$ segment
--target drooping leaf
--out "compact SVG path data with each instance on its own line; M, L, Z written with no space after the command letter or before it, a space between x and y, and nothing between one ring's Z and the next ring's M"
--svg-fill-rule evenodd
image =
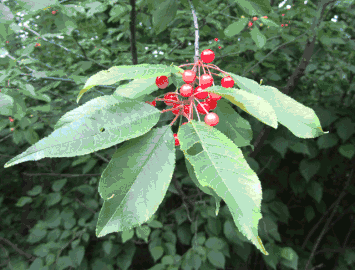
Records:
M14 100L11 96L1 93L0 94L0 114L5 116L12 115L13 113Z
M307 182L318 172L321 166L320 161L316 160L312 160L304 159L300 162L300 168L299 168L301 175L305 178Z
M137 65L128 65L116 66L109 68L111 69L101 71L91 76L86 82L83 88L79 93L77 99L77 104L83 95L87 91L94 86L99 85L110 85L122 80L133 79L145 79L164 75L166 76L173 73L181 72L181 68L174 66L169 66L158 64L141 64Z
M240 232L245 236L261 251L265 254L268 254L258 236L258 223L262 216L260 211L262 195L260 182L255 172L251 170L243 155L242 151L220 131L203 123L192 120L191 122L180 127L178 134L182 151L193 167L197 178L201 185L212 188L226 203Z
M236 105L244 111L258 119L260 121L276 129L278 124L277 123L277 117L275 111L268 101L257 95L244 90L233 88L224 88L220 86L214 86L208 88L208 92L216 93L220 95L231 102Z
M157 128L142 136L129 141L117 150L113 156L109 164L102 174L99 185L99 192L101 197L105 200L102 208L100 212L96 230L97 237L101 237L113 232L126 230L140 225L148 220L157 210L165 195L170 183L174 169L175 161L175 151L173 135L170 125L159 128Z
M49 136L42 139L30 147L24 152L13 158L5 164L5 168L15 165L22 162L41 159L45 157L70 157L87 154L99 150L107 148L111 146L142 135L146 133L158 122L160 115L160 111L150 105L122 97L107 96L103 96L94 99L75 109L70 111L60 118L56 125L56 129Z
M239 87L244 90L259 96L268 102L272 106L276 113L278 122L285 126L296 136L302 138L314 138L327 133L323 131L318 118L314 111L310 108L300 103L288 96L284 94L274 87L268 86L262 86L250 79L236 75L236 74L229 73Z

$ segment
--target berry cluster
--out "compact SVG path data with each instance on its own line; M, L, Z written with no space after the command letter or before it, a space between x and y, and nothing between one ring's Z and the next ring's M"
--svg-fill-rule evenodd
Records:
M211 49L202 50L201 59L194 63L185 64L178 67L193 65L192 69L186 70L182 73L182 78L185 83L178 89L174 92L169 92L164 95L164 98L156 98L151 102L145 102L155 107L156 105L156 101L164 101L165 104L173 107L161 111L161 113L170 111L177 116L175 118L170 125L171 125L175 122L179 115L183 115L189 122L193 117L193 111L195 110L199 119L200 119L200 114L205 115L204 120L205 123L210 126L214 126L218 124L219 118L217 114L209 111L216 109L217 105L217 101L223 98L219 95L206 90L215 83L211 74L221 76L210 72L210 69L214 69L220 71L224 76L221 80L222 87L229 88L234 87L234 80L225 72L219 69L216 65L210 64L215 58L215 54ZM158 88L165 89L169 84L169 80L167 76L158 76L155 81ZM174 134L175 141L175 145L180 145L176 134ZM197 76L196 72L197 66L199 71L199 76ZM201 67L204 72L201 76L200 71ZM195 101L198 103L196 107ZM209 70L207 73L205 69Z

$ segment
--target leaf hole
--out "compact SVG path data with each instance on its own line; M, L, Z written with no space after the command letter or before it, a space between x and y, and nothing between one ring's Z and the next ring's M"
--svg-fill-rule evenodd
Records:
M203 151L203 147L202 147L201 143L197 142L199 143L196 143L191 147L187 150L187 154L192 155L190 156L194 156L202 152Z

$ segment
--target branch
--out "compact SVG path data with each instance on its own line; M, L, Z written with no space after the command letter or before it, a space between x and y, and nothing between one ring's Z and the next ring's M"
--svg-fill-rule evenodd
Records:
M308 40L300 62L298 66L289 79L286 85L281 92L287 95L290 95L296 87L299 80L304 74L305 70L308 65L313 53L314 47L316 40L316 34L314 34L312 40ZM254 158L260 151L264 144L272 128L269 126L264 126L261 131L254 144L254 150L249 156ZM316 18L312 27L310 30L313 31L317 26L317 24L320 24L320 18L323 16L326 6L335 0L332 0L327 3L326 4L324 0L319 6L323 5L319 17Z
M192 0L188 0L188 1L190 5L191 10L193 17L194 24L195 30L195 50L194 63L196 63L199 59L199 34L198 21L194 7L191 1ZM194 71L196 71L196 67L195 66Z
M131 47L132 61L134 65L138 64L137 54L136 39L135 33L136 31L135 27L136 21L135 1L136 0L130 0L131 7L130 18L131 16L130 27L130 41Z
M306 264L305 270L307 270L309 265L315 254L316 250L318 247L328 227L336 212L338 206L342 198L346 195L347 191L346 191L351 182L354 171L354 169L353 168L344 187L341 194L339 196L335 203L335 205L330 217L328 219L324 227L316 241L315 245L314 245L310 256Z
M11 246L15 251L16 249L16 252L23 256L24 256L28 259L32 261L34 261L37 257L34 256L30 254L23 251L17 247L17 246L7 239L0 237L0 241L2 241L6 243Z

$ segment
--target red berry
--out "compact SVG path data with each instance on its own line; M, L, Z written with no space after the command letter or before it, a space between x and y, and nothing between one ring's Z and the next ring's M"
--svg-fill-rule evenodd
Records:
M9 42L10 41L6 41L7 45Z
M201 74L200 81L200 86L203 88L201 89L205 89L209 87L213 84L213 79L211 75L207 74L203 74L202 76Z
M172 113L176 115L179 114L181 108L178 108L180 109L172 110ZM179 104L173 104L173 108L176 108L181 105Z
M190 109L192 112L191 108L193 108L189 105L185 105L183 109L185 114L187 114L189 117L190 113Z
M210 105L206 102L200 102L197 106L197 111L202 114L207 114L210 109Z
M14 131L14 128L9 129L12 131Z
M155 107L156 105L156 101L154 99L151 103L151 105Z
M169 83L168 77L166 76L158 76L156 79L156 84L158 88L163 89L167 87Z
M217 47L220 49L223 47L219 46Z
M217 104L217 100L208 98L204 101L210 106L210 110L214 110L216 108Z
M269 17L267 16L263 16L263 18L267 19Z
M283 17L285 14L282 14Z
M213 39L217 42L218 40L218 38Z
M232 77L228 76L223 78L222 77L221 83L222 87L226 88L230 88L234 86L234 81Z
M169 100L173 100L178 101L178 98L176 94L166 94L164 97L164 99ZM165 104L171 106L174 104L176 104L172 101L164 101Z
M208 92L200 92L204 90L201 86L199 86L195 88L194 92L194 96L199 99L204 99L208 96Z
M52 11L53 16L55 13L56 15L56 11Z
M14 119L11 117L9 117L9 121L12 122L14 122Z
M177 134L175 134L177 133L173 134L175 141L175 146L179 146L180 144L180 143L177 137Z
M193 88L192 86L188 84L185 84L181 86L180 91L181 96L185 97L189 97L190 96L193 94Z
M181 125L184 125L188 123L189 122L186 122Z
M259 19L256 17L251 18L254 20L252 21L255 21Z
M281 24L281 27L285 26L283 25L285 24Z
M250 21L249 20L248 27L250 27L254 24Z
M219 118L217 114L212 112L210 113L209 113L205 116L204 120L206 124L210 126L214 126L218 124L219 120Z
M220 100L222 97L220 95L210 92L209 93L210 99L216 100Z
M182 78L183 76L183 81L186 83L191 83L195 80L196 76L196 73L194 71L190 70L185 70L183 73Z
M209 63L213 61L215 57L215 55L213 51L209 49L205 49L207 50L203 50L201 54L201 60L206 63Z
M289 24L285 24L286 28L288 25Z

